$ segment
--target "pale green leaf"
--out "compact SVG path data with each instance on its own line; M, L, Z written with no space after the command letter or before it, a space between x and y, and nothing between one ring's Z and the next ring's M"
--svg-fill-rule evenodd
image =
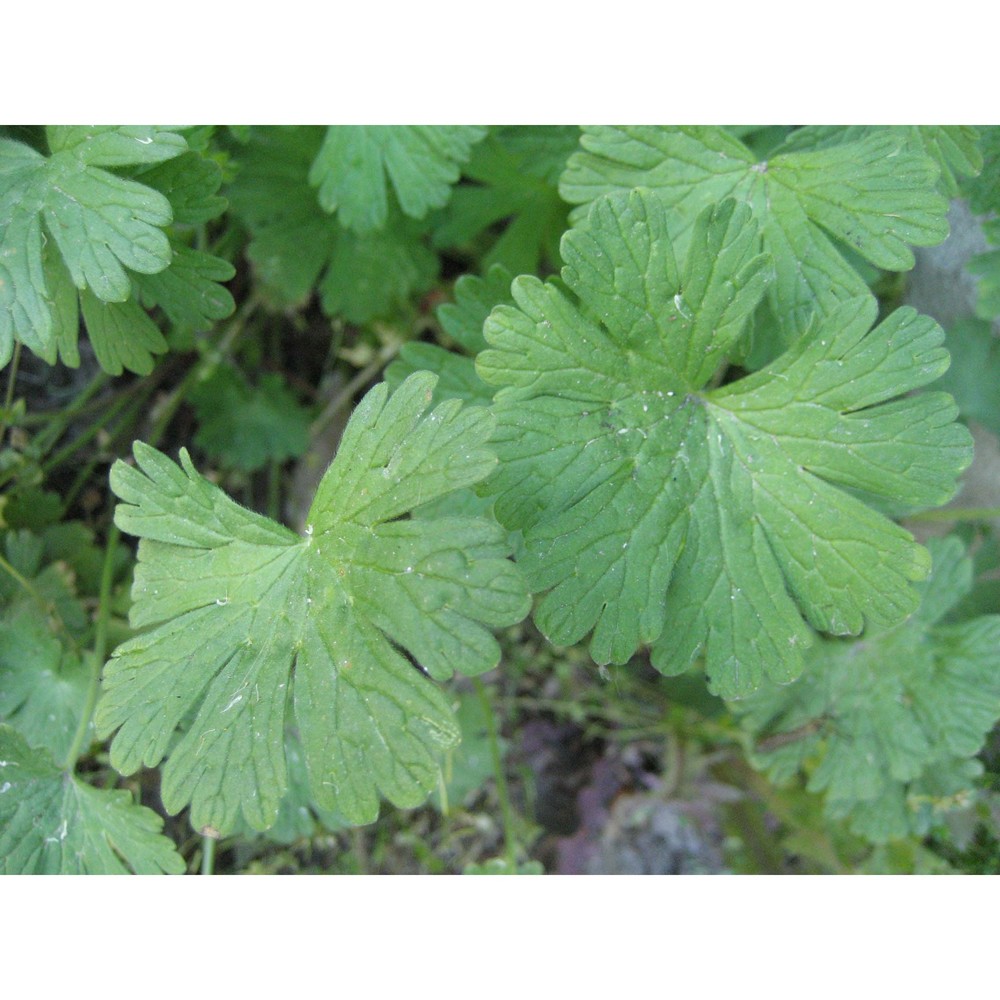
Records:
M7 363L17 338L46 360L54 361L57 348L72 359L64 323L54 321L52 313L62 309L56 290L50 289L44 261L46 240L52 240L73 285L106 303L125 303L133 291L128 271L150 274L166 269L171 261L171 248L164 229L173 219L170 203L163 194L139 182L113 174L105 168L160 162L182 153L187 145L180 135L144 127L100 128L78 126L49 128L47 134L53 155L47 157L21 143L0 139L0 216L4 221L0 257L0 363Z
M749 207L730 201L703 213L690 236L683 270L674 259L663 203L650 191L599 198L584 225L563 237L564 282L580 301L576 305L558 286L523 277L513 283L514 306L498 306L485 325L489 349L476 361L480 376L497 387L495 443L502 463L491 481L499 522L524 534L525 553L520 562L534 591L546 592L536 607L536 623L553 642L564 646L592 634L590 652L599 663L625 663L643 643L653 645L653 662L664 672L681 672L702 652L712 689L729 697L748 694L766 678L786 682L799 674L812 627L837 633L857 633L866 622L895 623L917 606L912 583L927 574L930 556L907 532L857 498L862 495L915 507L942 504L954 493L957 475L971 459L971 442L949 397L939 394L898 397L933 380L948 364L939 327L910 310L901 310L872 330L877 306L871 297L846 302L772 365L742 380L711 389L711 376L732 349L768 280L767 259L757 254L756 228Z
M363 398L344 431L339 452L318 488L303 537L240 507L196 472L183 450L180 467L146 445L134 447L139 469L118 462L112 470L112 487L121 500L115 520L124 531L141 536L131 624L148 630L119 648L105 670L105 690L96 721L105 734L118 729L111 746L112 762L125 773L156 764L169 752L163 771L163 802L171 812L190 802L194 827L231 830L241 814L255 830L272 826L287 785L283 732L289 717L302 741L314 803L360 824L376 817L379 792L401 807L416 806L438 782L440 751L455 744L458 734L444 694L400 652L404 651L433 676L446 679L455 670L476 674L497 664L500 648L488 629L519 621L530 603L499 527L471 518L407 519L413 507L478 481L496 465L486 445L492 422L486 411L448 402L425 414L435 379L426 373L410 377L390 398L383 384ZM174 732L188 717L190 721L173 747Z
M781 146L778 152L809 151L859 141L879 132L900 136L914 150L932 159L941 172L940 183L943 194L954 198L958 192L959 179L973 177L983 168L983 156L979 146L979 130L969 126L948 126L911 125L907 126L809 126L795 130Z
M59 769L45 750L31 749L20 734L9 726L0 725L0 871L4 874L181 874L186 866L170 840L162 835L162 819L150 810L135 804L127 791L96 789Z

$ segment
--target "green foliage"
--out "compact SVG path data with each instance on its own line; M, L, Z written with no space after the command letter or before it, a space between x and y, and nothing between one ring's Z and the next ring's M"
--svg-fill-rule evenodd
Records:
M191 802L194 826L227 832L241 815L252 828L265 829L274 823L287 783L283 731L290 712L303 746L313 799L322 809L336 809L353 823L371 822L377 813L379 792L399 806L415 806L438 784L438 752L456 743L458 734L447 699L399 652L405 649L435 678L486 671L499 661L499 646L486 629L519 621L528 610L527 596L501 532L487 522L472 519L400 520L411 508L481 479L495 466L495 456L484 446L492 425L488 413L446 402L425 416L434 378L418 373L388 398L383 386L372 391L353 414L337 456L318 488L304 537L241 508L197 474L183 450L180 468L152 448L136 443L137 469L118 462L112 473L112 487L121 500L115 523L141 539L131 619L136 628L155 626L119 648L105 670L105 694L96 717L102 733L119 730L111 745L112 763L124 774L169 758L163 770L163 801L171 813ZM171 747L174 731L187 720L182 737Z
M557 286L526 277L514 282L515 307L495 308L484 329L493 349L479 354L478 373L500 389L496 395L498 471L492 481L499 521L524 533L523 567L534 592L547 592L536 608L536 623L555 644L573 644L593 629L590 652L599 663L625 663L641 644L651 644L654 665L669 673L683 672L703 650L712 690L729 698L750 694L766 677L781 683L799 675L812 627L837 634L858 634L866 621L892 625L917 606L912 583L927 574L930 558L908 533L862 502L863 495L916 508L945 502L972 453L968 433L954 421L955 405L941 393L896 398L933 380L948 364L939 327L909 310L900 310L873 330L877 306L869 296L844 303L771 365L752 376L715 388L706 386L740 335L768 281L768 259L756 252L756 228L748 208L730 200L702 213L690 234L683 272L674 259L662 202L642 190L597 199L585 223L563 238L564 282L580 301L577 307Z
M199 418L199 427L194 440L210 454L234 468L248 472L263 468L270 462L301 456L307 450L310 412L301 406L278 375L262 375L257 386L250 386L233 367L226 365L216 369L191 391L190 400Z
M496 128L487 139L476 146L463 174L471 183L458 187L434 232L434 244L439 247L471 247L485 234L491 245L481 257L480 267L485 271L498 264L515 273L535 273L543 263L558 261L559 240L566 226L568 207L559 196L558 180L569 156L577 147L579 131L576 127L556 126ZM493 240L492 229L503 223L503 231Z
M66 758L80 722L93 669L82 656L88 621L73 569L64 561L54 557L46 538L23 529L4 533L3 574L0 579L0 723L8 723L20 731L33 747L49 750L58 761ZM81 557L85 550L80 544L77 551Z
M778 151L761 163L743 143L719 128L674 128L639 126L588 128L561 181L560 192L571 203L585 205L604 194L639 187L652 188L671 210L668 218L669 234L683 258L696 219L707 205L731 196L748 205L758 223L763 248L773 257L775 279L769 289L770 306L786 347L807 328L815 312L826 316L842 302L867 294L866 282L846 260L837 242L881 269L906 270L914 265L910 245L934 245L947 236L946 200L934 190L939 167L910 144L909 137L880 129L851 142L810 143L792 152Z
M240 154L240 172L227 192L236 215L249 227L252 238L247 251L267 294L281 307L302 305L318 289L326 312L343 315L349 322L364 322L396 309L413 294L425 290L436 275L438 261L421 240L422 228L388 203L377 213L380 222L356 233L323 212L308 179L323 144L323 131L305 126L255 130Z
M939 383L940 388L952 394L963 417L977 421L987 427L995 434L1000 435L1000 396L995 390L1000 381L1000 345L989 323L977 318L968 317L959 321L948 331L947 344L952 364Z
M11 126L0 132L0 356L8 381L0 415L0 872L407 871L513 874L574 870L573 852L601 841L587 868L667 840L692 820L714 865L740 871L929 873L996 870L1000 760L1000 563L995 476L978 456L957 506L947 507L973 454L965 418L989 451L1000 428L996 404L997 251L965 266L979 287L975 313L943 331L904 302L914 250L946 238L948 198L964 197L999 246L1000 128L955 126ZM954 530L928 543L928 521Z
M50 363L79 364L77 333L79 308L101 365L114 375L126 368L144 375L153 369L153 356L167 349L161 333L136 303L135 285L174 320L201 329L230 313L234 306L230 293L216 283L233 277L233 268L226 262L175 243L170 223L209 219L226 205L214 195L222 179L218 168L189 153L182 134L150 127L50 127L45 130L49 156L19 142L0 138L0 218L4 219L0 258L0 364L9 362L16 339ZM139 180L112 171L133 167ZM184 161L179 171L164 164L175 157ZM159 164L145 173L140 168Z
M488 346L482 332L484 324L494 306L513 302L510 294L511 274L500 265L494 265L484 279L466 274L456 282L454 293L455 301L441 306L438 311L438 320L445 335L460 349L461 353L433 344L414 342L403 345L398 358L387 367L385 377L391 387L398 386L406 377L420 370L430 371L437 375L436 399L456 398L470 403L489 404L492 400L492 391L476 373L474 359L476 354Z
M185 866L170 840L161 834L162 819L150 810L134 804L127 792L96 789L59 769L45 750L33 750L16 730L0 724L0 874L180 874Z
M459 165L468 159L471 147L485 135L485 129L471 126L330 126L311 166L308 181L318 188L319 203L326 212L337 212L340 223L346 228L362 233L381 228L386 222L388 203L385 173L390 178L401 208L406 215L419 219L448 200L451 186L459 178Z
M914 125L881 127L873 126L813 126L797 129L780 147L781 152L817 149L865 140L875 135L891 135L904 141L913 151L926 156L935 162L941 172L940 187L945 196L953 197L957 194L961 179L975 177L983 168L983 157L979 143L979 130L968 126L928 126Z
M970 799L982 767L974 758L1000 714L1000 615L991 615L960 622L948 621L948 613L972 587L972 564L957 538L929 542L934 558L933 575L921 586L922 604L908 619L892 628L869 628L858 641L822 639L810 652L807 672L786 688L769 685L736 707L757 745L753 760L779 782L789 780L801 769L808 773L808 790L825 793L826 811L832 818L849 817L853 830L877 843L929 831L939 814Z

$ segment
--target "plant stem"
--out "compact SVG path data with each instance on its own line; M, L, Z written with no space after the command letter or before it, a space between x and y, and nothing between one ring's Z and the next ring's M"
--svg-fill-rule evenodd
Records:
M0 422L0 446L1 448L9 426L8 416L11 410L16 386L16 380L21 350L21 341L15 341L11 364L8 373L8 381L5 399L3 416Z
M493 711L493 705L484 685L478 678L473 678L473 684L484 710L498 798L500 804L504 829L505 848L508 862L514 872L517 868L517 840L514 825L514 820Z
M107 652L107 638L114 569L114 553L120 534L116 525L112 524L106 542L99 592L97 617L95 627L93 650L87 655L91 657L91 675L84 706L76 732L63 766L66 772L72 772L82 751L96 705L100 687L100 679Z
M359 371L329 403L313 423L311 432L314 437L318 437L334 419L340 411L351 403L355 394L382 370L398 352L403 342L394 343L382 347L374 361Z
M130 400L128 396L123 396L104 411L101 418L44 462L41 466L42 472L47 475L86 445L104 429L108 422L116 417L124 410L138 410L153 390L153 385L144 386L145 391L136 399Z
M201 875L212 875L214 872L214 864L216 841L214 837L204 835L202 838L202 854Z
M281 463L271 458L267 470L267 514L273 520L281 522Z

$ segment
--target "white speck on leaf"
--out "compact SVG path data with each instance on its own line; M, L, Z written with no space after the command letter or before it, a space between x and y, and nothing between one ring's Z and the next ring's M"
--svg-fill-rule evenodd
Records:
M223 713L227 712L231 709L243 699L243 695L241 694L236 694L222 711Z

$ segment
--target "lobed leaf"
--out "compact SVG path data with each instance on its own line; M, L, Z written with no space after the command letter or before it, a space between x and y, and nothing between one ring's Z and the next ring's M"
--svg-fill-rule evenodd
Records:
M322 129L284 127L255 130L240 157L241 170L227 191L234 213L248 225L252 238L247 251L262 285L278 307L303 305L318 287L325 311L359 324L390 313L432 283L437 271L437 259L424 244L422 229L393 206L387 210L382 229L361 234L346 230L320 209L316 193L308 183L308 173L322 143Z
M958 623L942 623L946 614L972 587L971 563L957 537L929 541L934 561L933 574L922 587L922 603L910 618L890 629L869 629L858 641L822 640L810 653L809 671L788 687L767 686L735 707L757 743L753 761L781 782L803 769L808 773L808 789L824 793L828 815L849 818L855 831L876 842L927 832L933 817L969 797L981 769L973 759L1000 715L1000 616L989 615Z
M474 355L487 346L482 332L485 321L494 305L512 301L510 294L511 275L501 265L494 265L484 278L467 274L458 279L454 289L455 301L441 306L437 312L437 318L446 336L455 342L462 352L454 351L437 345L415 341L404 344L398 356L385 370L385 379L394 388L415 371L430 371L439 376L434 395L437 401L453 397L468 403L489 405L492 401L492 393L475 372Z
M116 462L110 482L120 500L115 523L141 538L131 623L150 629L118 648L105 670L105 694L97 710L97 725L104 734L118 730L111 745L112 763L124 773L156 764L170 752L163 770L163 802L171 812L190 802L194 827L231 830L241 814L255 830L272 826L288 782L283 739L288 718L301 740L315 804L359 824L375 818L380 793L402 807L416 806L438 782L437 754L458 740L448 700L406 656L436 678L488 670L499 660L499 648L488 628L515 623L526 614L530 602L501 528L476 518L407 519L412 508L480 480L496 465L486 445L492 422L486 411L450 401L425 414L435 379L423 372L408 378L390 398L383 384L366 395L348 423L336 458L319 486L304 537L242 508L197 473L183 450L179 466L141 442L134 446L138 469Z
M579 129L572 126L513 126L494 129L486 139L476 145L462 174L472 183L457 186L434 231L434 244L439 247L463 247L491 237L490 230L503 222L502 231L485 253L480 254L480 268L485 272L495 265L502 265L514 273L535 273L544 261L558 261L559 238L566 227L568 207L558 194L558 179L578 141Z
M955 404L941 393L896 398L933 380L948 365L939 327L910 310L901 310L872 330L877 305L870 297L844 303L770 367L719 388L705 388L735 343L768 282L767 258L757 253L757 230L750 208L730 200L703 213L691 232L683 271L674 258L663 203L650 191L598 198L585 224L563 237L564 281L580 302L575 305L557 285L522 276L513 283L514 305L495 308L484 329L492 348L478 355L481 378L497 387L495 443L502 462L491 483L497 517L507 528L523 532L525 551L520 563L537 593L536 623L556 645L575 643L592 631L590 651L598 663L623 663L647 643L658 669L680 673L703 651L711 688L729 698L748 694L768 678L783 683L798 675L813 628L853 635L868 622L890 624L904 618L918 603L912 583L927 574L930 557L907 532L858 498L863 496L915 507L944 503L971 457L970 435L954 422Z
M778 151L761 163L741 141L718 127L603 126L583 129L582 150L571 157L559 188L569 202L586 206L602 194L639 187L653 189L670 209L667 220L679 256L685 255L695 219L706 205L731 197L749 205L757 222L763 247L774 259L775 279L768 294L787 346L805 330L814 310L826 315L840 303L867 294L867 286L830 239L830 235L878 267L904 271L914 265L909 245L929 246L947 237L947 202L934 188L940 171L935 163L910 143L908 135L880 129L852 142L788 152Z
M472 146L485 136L486 129L472 126L330 126L309 172L309 182L317 188L320 206L328 213L337 212L340 224L360 234L384 227L389 205L385 174L389 176L403 212L408 216L419 219L446 202L459 175L459 165L467 160Z
M308 449L310 412L300 405L278 374L262 375L257 386L250 386L232 366L222 365L191 391L189 398L198 416L199 427L194 440L209 453L234 468L251 471L263 468L270 462L300 457Z
M22 736L10 726L0 725L0 871L4 874L181 874L186 866L170 840L161 834L162 820L153 811L135 804L128 792L94 788L59 769L45 750L31 749Z

